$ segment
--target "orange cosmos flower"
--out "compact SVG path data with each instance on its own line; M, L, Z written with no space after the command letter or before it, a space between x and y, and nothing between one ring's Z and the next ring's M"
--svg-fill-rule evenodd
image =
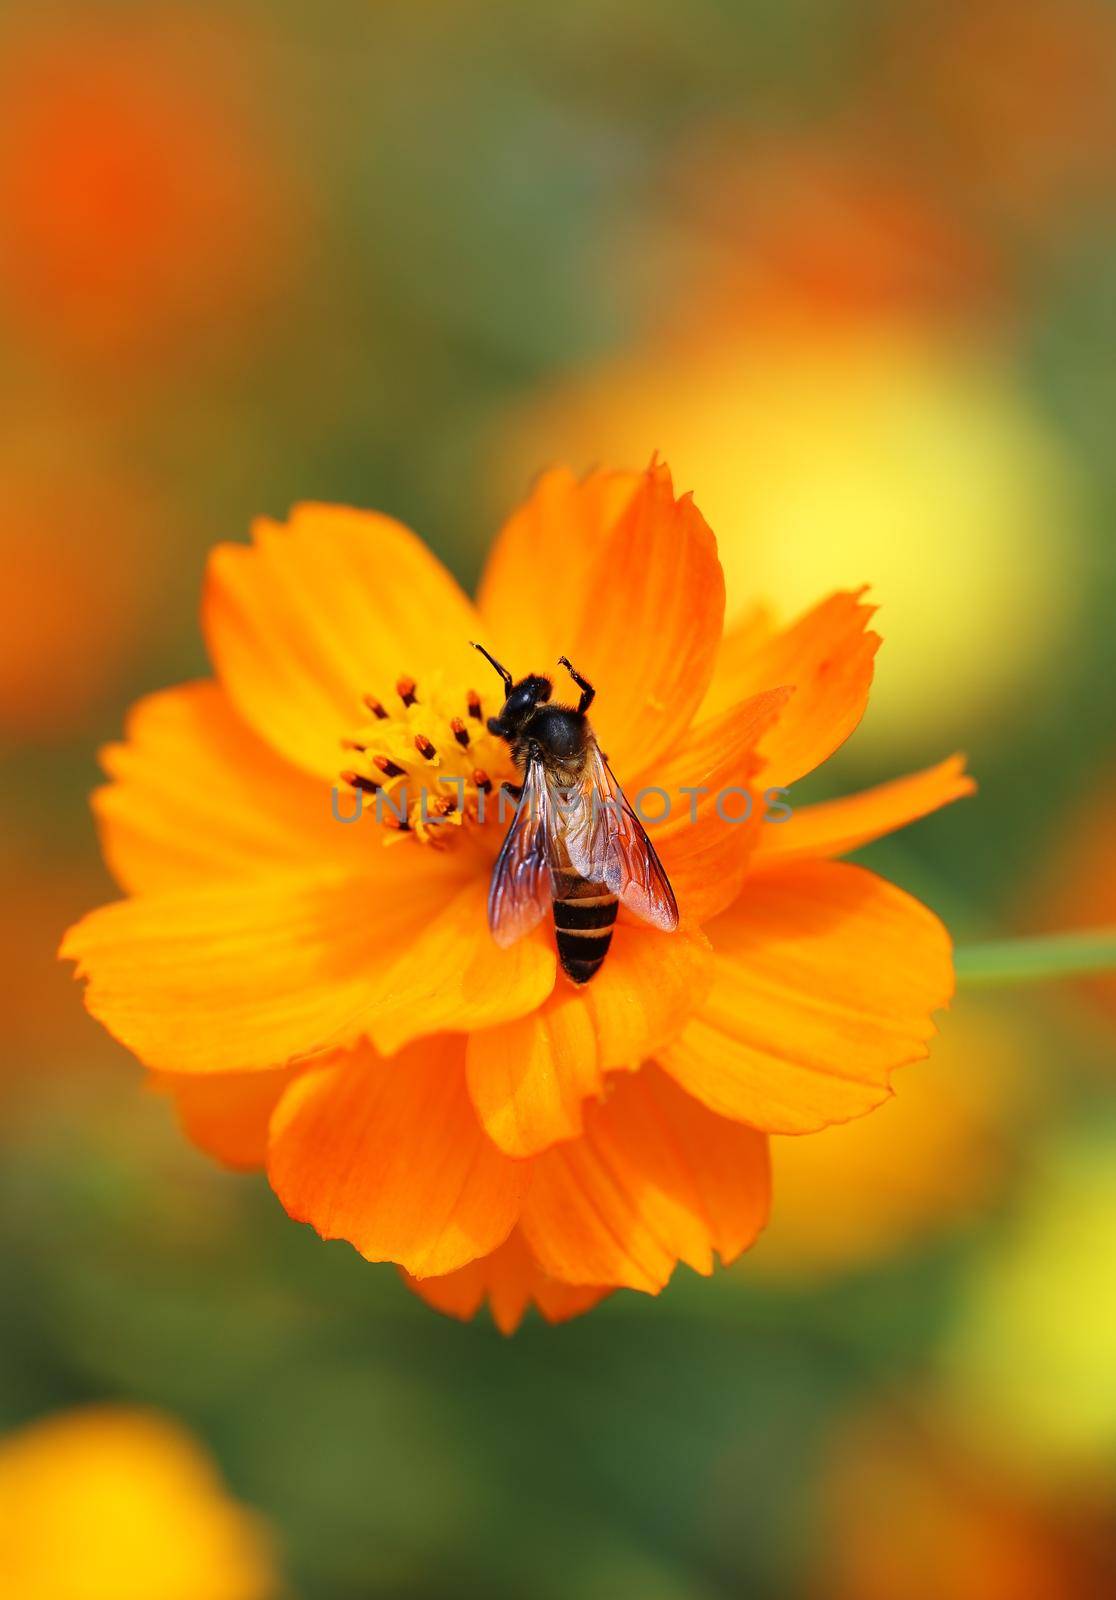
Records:
M297 507L288 525L258 524L252 548L220 546L213 556L202 610L216 679L151 697L133 712L126 742L105 752L112 783L95 798L108 860L130 898L93 913L69 932L62 953L78 962L89 1008L175 1094L188 1134L227 1163L265 1167L287 1212L374 1259L397 1262L432 1303L467 1316L487 1294L503 1327L513 1327L530 1299L551 1319L572 1315L616 1285L657 1293L680 1259L704 1274L751 1244L768 1214L767 1133L803 1133L862 1114L886 1099L892 1068L923 1056L952 984L949 938L935 916L898 889L833 857L970 791L957 760L849 801L806 809L783 825L726 822L744 808L739 792L789 785L826 758L857 725L867 698L877 640L859 594L835 594L784 631L758 619L723 635L724 588L714 538L689 496L677 500L665 465L643 473L550 471L500 534L474 606L425 547L389 517L317 505ZM557 972L553 931L544 925L502 950L485 925L489 877L507 822L481 800L515 774L506 747L485 725L502 700L468 641L479 638L520 673L545 669L566 653L598 688L592 724L628 793L702 787L653 832L682 913L673 934L621 918L601 974L579 989ZM339 766L358 791L380 784L401 814L340 826L330 811Z

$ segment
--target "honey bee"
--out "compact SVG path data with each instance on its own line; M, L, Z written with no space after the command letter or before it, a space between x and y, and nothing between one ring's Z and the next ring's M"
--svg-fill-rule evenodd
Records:
M518 681L480 645L474 645L501 676L507 695L500 714L487 720L488 731L507 742L523 782L503 787L519 803L492 873L488 905L489 926L498 944L508 947L552 909L558 955L563 971L576 986L589 982L606 960L620 903L642 920L666 932L677 929L679 917L675 896L655 849L603 756L587 716L596 691L563 655L559 660L581 693L576 707L550 703L553 684L544 676L530 675Z

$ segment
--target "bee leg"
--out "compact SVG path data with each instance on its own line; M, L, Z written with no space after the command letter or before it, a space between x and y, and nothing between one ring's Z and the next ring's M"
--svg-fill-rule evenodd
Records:
M579 673L572 666L568 658L562 655L558 664L566 668L575 683L582 692L577 709L579 714L584 714L589 708L593 701L596 692L594 687Z

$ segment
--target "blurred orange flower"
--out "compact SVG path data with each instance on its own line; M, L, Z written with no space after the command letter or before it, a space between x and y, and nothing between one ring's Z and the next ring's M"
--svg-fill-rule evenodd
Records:
M1116 927L1116 775L1110 772L1092 785L1079 802L1060 816L1057 832L1037 883L1028 885L1027 921L1042 929ZM1078 986L1107 1016L1116 1017L1116 977L1105 975L1082 981Z
M35 338L69 351L114 358L190 339L218 318L224 338L273 297L293 262L291 218L297 187L272 129L266 135L258 113L267 100L255 87L263 57L232 32L180 9L153 8L129 18L126 29L72 18L68 26L9 27L4 42L0 104L0 279L12 319ZM254 71L247 79L243 64L250 54Z
M822 1600L1004 1600L1060 1600L1111 1593L1116 1554L1111 1535L1111 1504L1098 1497L1047 1498L1005 1472L996 1472L961 1439L919 1415L912 1404L910 1414L877 1409L853 1420L838 1433L827 1453L822 1482L814 1582L808 1593Z
M877 642L859 594L836 593L784 630L759 615L723 634L724 589L713 536L688 495L677 500L665 466L642 473L547 474L502 531L474 606L414 535L386 517L315 505L297 508L289 525L258 524L253 548L221 546L211 560L203 620L218 680L156 695L136 708L126 742L105 752L113 783L96 798L107 858L131 898L93 913L69 932L62 953L78 962L90 1010L179 1096L188 1132L224 1160L266 1168L287 1212L376 1260L394 1260L442 1307L467 1314L489 1292L508 1326L531 1295L549 1316L571 1315L612 1285L658 1292L680 1259L705 1274L752 1243L768 1211L767 1132L810 1132L880 1105L893 1067L922 1057L952 985L949 937L930 911L869 872L830 859L972 790L957 761L774 825L727 823L721 793L791 785L841 744L863 715ZM569 655L598 688L593 725L628 790L705 788L654 831L683 915L673 935L621 918L607 963L590 986L557 979L553 935L538 928L505 951L488 934L484 901L504 826L480 797L514 774L505 745L486 730L470 639L479 638L522 673ZM338 826L329 790L343 761L354 787L407 795L406 826ZM457 785L454 804L426 817L419 793L431 779Z
M908 160L925 164L954 195L1014 224L1045 225L1109 187L1116 168L1116 16L1103 0L931 0L894 9L893 41L877 80L887 127L898 144L914 136Z
M985 308L1003 297L999 266L986 242L898 165L875 129L871 138L828 125L822 137L786 134L757 138L755 131L715 122L701 127L682 144L666 171L668 229L682 233L682 257L692 257L693 293L682 295L676 318L692 318L698 334L727 320L735 328L807 328L816 335L828 327L884 317L940 318L977 307Z
M105 1405L68 1412L34 1423L0 1440L0 1593L21 1600L267 1600L278 1591L266 1530L253 1514L230 1500L211 1462L188 1433L173 1421L155 1413Z
M103 874L96 864L77 859L37 859L28 839L9 837L0 853L0 872L4 885L4 917L0 925L0 1014L4 1019L5 1052L0 1074L0 1095L11 1080L71 1066L76 1057L88 1066L105 1057L119 1062L119 1053L108 1039L92 1040L84 1012L56 959L58 935L93 897L104 893Z
M141 485L90 460L75 459L73 442L10 433L0 464L0 563L6 577L0 589L0 733L13 741L48 742L71 736L86 723L91 708L109 691L143 642L160 578L148 535L156 520L149 493Z

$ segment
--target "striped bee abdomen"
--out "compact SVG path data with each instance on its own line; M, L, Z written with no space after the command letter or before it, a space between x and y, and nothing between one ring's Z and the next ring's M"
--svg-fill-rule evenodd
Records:
M601 967L609 948L619 905L618 899L601 883L593 883L573 873L558 871L553 876L553 916L558 954L564 972L576 984L586 984Z

